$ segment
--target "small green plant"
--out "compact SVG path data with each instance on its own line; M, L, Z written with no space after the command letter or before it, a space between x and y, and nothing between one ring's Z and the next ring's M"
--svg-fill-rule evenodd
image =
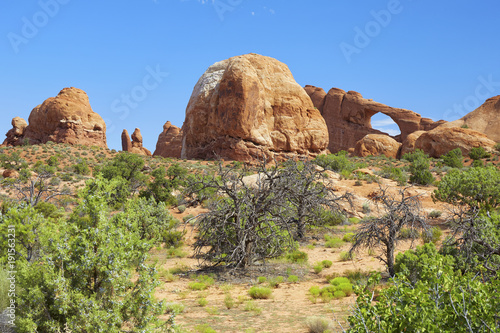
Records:
M184 311L185 307L183 304L179 303L167 303L166 306L166 313L172 314L176 314L176 315L181 313Z
M270 288L259 286L255 286L251 287L248 293L252 299L266 299L270 298L272 294L272 290Z
M198 291L207 289L208 287L209 286L204 283L200 282L193 281L189 283L188 284L188 288L192 290Z
M500 152L500 143L497 143L494 147L495 150L499 152Z
M202 307L205 307L208 303L207 299L203 297L201 299L200 297L197 301L198 305Z
M317 262L319 263L316 263L313 267L314 272L317 274L318 274L322 271L324 267L322 263L321 262Z
M245 304L244 310L246 311L250 311L255 313L256 314L261 314L262 312L262 308L258 307L255 303L254 301L250 300L251 301L247 301Z
M210 314L213 315L218 315L219 313L219 309L217 307L213 306L208 306L210 307L205 307L205 311Z
M364 214L369 214L371 211L370 204L368 202L364 202L362 205L362 210Z
M355 234L353 233L348 233L344 234L344 235L342 239L345 242L353 242L355 239Z
M290 275L287 280L289 281L287 282L294 283L298 283L299 279L298 276L294 275Z
M227 309L230 309L234 307L235 306L235 302L231 295L229 294L227 294L224 299L224 303Z
M429 218L434 218L432 219L439 218L442 214L442 212L437 210L434 210L432 211L428 214Z
M351 283L350 282L349 278L345 277L337 277L329 281L330 284L334 286L338 286L342 284L349 283Z
M257 278L257 283L261 284L266 282L267 280L267 278L262 276L261 276Z
M321 263L324 268L330 268L332 265L333 264L332 261L328 260L323 260Z
M354 260L354 253L351 253L349 252L344 251L340 253L340 261L345 261Z
M408 228L402 228L399 233L398 238L401 239L414 239L418 238L419 234L417 233L419 232L414 229Z
M431 242L435 244L439 241L442 235L442 232L440 228L436 227L432 227L427 231L423 231L421 236L424 243L429 243Z
M346 297L346 295L343 291L339 290L338 290L334 292L334 296L336 299L340 299Z
M198 333L217 333L216 331L207 324L201 324L196 326L195 325L194 331Z
M350 283L341 283L338 287L339 290L343 292L346 296L350 296L353 292L353 285Z
M184 205L180 205L176 208L178 209L180 213L184 213L185 209L186 211L186 206Z
M286 259L290 262L295 263L303 263L307 262L308 258L308 257L307 253L298 250L294 250L296 251L291 252L286 255Z
M345 244L342 239L336 237L332 237L328 235L325 235L325 241L326 239L325 246L325 247L330 248L337 248L341 247Z
M283 283L284 279L282 276L278 276L269 280L269 286L272 288L278 288L279 284Z
M462 163L463 157L462 152L460 148L457 148L450 151L446 154L442 156L442 157L444 164L450 167L455 168L462 168L463 166L463 161Z

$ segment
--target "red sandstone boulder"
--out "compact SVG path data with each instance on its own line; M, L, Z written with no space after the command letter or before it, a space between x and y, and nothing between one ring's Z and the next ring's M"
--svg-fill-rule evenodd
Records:
M328 144L328 134L325 122L307 94L295 81L288 67L275 59L255 54L248 54L231 58L212 65L201 77L195 87L186 110L186 117L183 127L183 135L182 158L208 159L219 157L231 160L250 161L265 157L278 157L291 154L310 155L318 154L326 149Z
M416 149L415 147L415 143L417 140L425 131L417 131L408 135L406 139L402 144L400 154L402 156L405 154L412 152Z
M399 149L401 147L401 143L398 142L394 139L389 136L385 135L375 134L369 134L356 143L354 154L361 157L372 156L377 156L384 155L390 158L397 158Z
M492 150L496 143L488 138L486 135L476 131L468 129L456 127L453 128L439 127L430 131L424 132L416 139L414 147L416 149L421 149L432 157L436 157L437 158L456 148L460 148L463 154L467 155L473 147L482 147L488 150Z
M7 137L3 143L3 145L10 146L15 146L21 144L25 130L28 125L26 121L22 118L18 117L16 117L12 119L12 124L13 128L7 132L6 137L7 135Z
M16 170L12 169L7 169L3 171L2 176L5 178L17 178L19 177L19 173Z
M19 145L28 140L30 144L38 144L50 141L57 143L61 143L78 144L92 146L97 146L107 148L106 137L106 126L102 118L96 113L91 108L87 94L82 90L75 88L63 88L56 97L49 98L33 109L29 117L29 125L25 127L23 132L21 129L24 125L23 120L19 118L16 125L13 124L14 128L8 133L6 143L12 145ZM12 131L23 134L13 136L17 139L13 140Z
M170 121L167 121L163 127L163 132L159 135L156 147L153 156L161 156L167 158L181 158L182 142L182 137L183 133L181 129L176 126L172 125Z

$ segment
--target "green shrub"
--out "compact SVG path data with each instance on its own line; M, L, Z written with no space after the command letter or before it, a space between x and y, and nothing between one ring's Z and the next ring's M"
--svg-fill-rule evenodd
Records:
M299 279L298 276L294 275L290 275L288 278L288 282L293 283L298 283Z
M350 280L346 277L337 277L329 281L330 284L336 286L340 286L342 284L350 284Z
M250 288L249 292L248 292L251 298L256 299L266 299L270 298L272 294L272 290L270 288L259 286L254 286Z
M261 276L257 278L257 282L260 284L264 283L268 280L266 279L268 278Z
M209 302L205 299L207 298L201 297L203 298L199 298L197 301L198 305L202 306L200 307L205 307L208 303Z
M317 274L318 274L322 271L324 267L321 262L317 262L319 263L316 263L313 267L314 272Z
M307 253L298 250L294 250L296 251L291 252L286 255L286 259L291 262L296 263L303 263L307 262L308 258L308 257Z
M337 248L341 247L345 244L343 240L339 238L333 237L331 237L327 235L325 235L326 242L325 243L325 247L330 248Z
M354 258L354 253L351 253L349 252L344 251L340 253L340 260L342 261L346 261L353 260Z
M424 243L431 243L431 242L435 244L439 241L442 235L442 232L440 228L436 227L431 227L430 230L422 232L421 236Z
M499 152L500 152L500 143L497 143L494 147L495 150Z
M233 308L235 304L234 300L230 294L227 294L224 299L224 303L227 309L229 309Z
M324 268L330 268L332 265L333 264L332 261L328 260L323 260L321 263Z
M73 171L77 174L82 175L86 175L90 174L90 168L89 168L87 163L86 160L80 160L77 164L73 165Z
M387 166L383 166L381 172L380 170L377 174L381 176L382 177L394 180L394 181L398 182L398 184L402 185L406 184L408 180L408 176L407 175L403 170L403 169L391 165Z
M188 283L188 288L192 290L198 291L207 289L208 287L208 285L202 282L199 282L193 281Z
M483 147L473 147L469 153L469 157L473 160L478 160L491 157L491 154L486 151Z
M471 165L471 167L477 168L484 167L485 165L483 161L479 159L475 160L474 159Z
M353 292L353 285L350 283L341 283L338 287L338 289L342 291L346 296L350 296Z
M176 315L181 313L184 312L185 308L185 307L183 304L179 303L175 303L171 302L166 304L166 313L175 314L177 314Z
M282 276L277 276L277 277L269 279L269 283L270 287L275 288L276 288L284 281L284 277Z
M346 295L343 291L339 290L338 290L334 292L334 296L337 300L338 299L346 297Z
M319 214L318 219L320 222L319 224L329 226L334 226L341 225L346 219L346 218L342 213L333 211L331 210L324 209L322 208Z
M332 170L340 173L345 172L344 176L348 176L355 170L361 168L366 167L366 164L359 163L355 163L351 162L347 156L347 151L341 151L335 154L324 155L320 155L313 161L318 165L326 169Z
M320 295L321 289L317 286L313 286L309 288L309 292L312 296L317 297Z
M353 233L346 233L345 235L344 233L342 240L345 242L351 242L355 241L355 236L354 238L355 234Z
M442 214L442 212L437 210L434 210L430 212L428 216L430 217L428 218L439 218Z
M450 151L446 154L442 156L442 157L444 164L450 167L455 168L462 168L463 166L463 157L462 152L460 148L457 148Z
M176 208L178 209L180 213L184 213L185 209L186 211L186 207L185 205L181 205Z

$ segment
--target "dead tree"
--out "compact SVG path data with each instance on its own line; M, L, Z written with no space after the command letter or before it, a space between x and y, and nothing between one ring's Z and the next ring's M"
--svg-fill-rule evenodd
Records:
M422 230L426 231L430 228L426 221L426 218L421 215L421 204L418 196L414 196L408 195L408 188L399 189L398 196L390 194L387 188L381 187L378 194L373 199L379 211L379 216L365 219L361 224L354 237L354 242L350 250L351 254L361 248L382 248L382 254L376 257L386 264L390 276L394 276L394 254L398 241L399 232L404 228L408 228L411 234L418 234Z
M52 188L50 184L50 179L54 176L48 172L40 172L35 176L25 181L18 179L6 185L11 187L15 190L19 200L26 203L32 207L36 206L39 202L43 201L47 202L55 197L65 195L70 195L71 193L68 189Z
M198 239L195 245L195 252L215 264L223 263L240 267L244 267L256 261L276 257L295 246L294 236L303 237L306 225L315 221L312 217L316 210L335 206L331 203L336 199L319 181L318 174L310 164L294 161L290 161L281 169L277 164L267 169L264 161L252 171L257 175L252 183L245 176L250 169L236 170L236 168L224 168L220 163L217 175L207 176L188 185L190 192L211 190L213 194L211 201L210 212L202 215L197 219Z

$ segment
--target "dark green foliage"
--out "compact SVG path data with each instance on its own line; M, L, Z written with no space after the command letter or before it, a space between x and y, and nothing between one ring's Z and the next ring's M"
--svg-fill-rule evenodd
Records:
M172 182L166 178L167 173L165 168L161 167L152 171L152 176L155 177L153 181L148 183L146 189L140 192L140 196L146 198L154 198L156 201L163 202L169 205L173 205L176 204L176 198L171 194L174 188Z
M20 157L20 153L18 152L12 152L12 153L8 155L4 153L0 154L0 164L3 168L8 169L20 170L21 168L25 168L29 167L25 160Z
M353 313L348 319L350 326L349 332L481 332L498 331L500 327L500 318L498 317L500 284L498 277L494 280L488 282L481 279L481 275L465 274L453 270L453 261L452 257L439 255L432 244L428 244L416 251L408 251L403 255L398 256L397 263L397 269L398 273L389 287L381 290L376 303L372 302L372 294L365 289L357 289L358 296ZM370 278L370 284L376 284L380 280L380 276Z
M463 166L463 159L462 152L460 148L457 148L450 151L446 154L442 156L442 157L444 164L450 167L455 168L462 168Z
M286 255L286 259L291 262L296 263L303 263L307 262L308 258L308 257L307 253L298 250L294 250Z
M366 164L359 163L355 163L349 160L347 151L341 151L335 154L319 155L313 162L325 169L332 170L338 172L346 171L350 173L357 169L362 168L366 166Z
M86 161L82 159L76 164L72 167L74 172L81 175L86 175L90 174L90 169Z
M472 161L471 167L476 167L474 168L480 167L484 167L485 165L485 164L482 160L478 159L476 159Z
M434 178L429 170L430 166L429 157L422 150L418 149L411 153L404 154L402 158L410 162L409 170L411 174L410 178L410 182L423 185L428 185L434 183Z
M57 156L54 155L50 157L49 158L47 161L47 165L54 167L58 165L59 162Z
M53 218L55 219L61 217L62 215L59 211L57 207L53 204L49 202L41 201L34 207L37 212L41 214L46 218Z
M113 157L113 159L103 166L99 171L105 179L111 180L111 179L120 177L128 182L131 190L134 191L140 186L144 184L146 180L146 176L143 174L142 170L144 166L144 160L139 155L126 152L121 152Z
M474 160L479 160L485 158L491 157L491 154L486 151L483 147L473 147L469 153L469 157Z
M472 209L490 210L500 206L500 170L494 167L486 167L484 168L468 168L462 172L456 169L451 170L443 177L433 195L434 199L454 205L462 206L466 206Z
M18 332L53 332L68 329L74 332L122 332L125 326L132 332L152 332L161 325L156 316L164 313L164 305L153 300L153 292L158 283L154 267L144 264L153 243L140 239L138 232L131 232L128 225L118 218L110 215L107 202L108 192L113 192L116 180L108 181L101 178L89 183L79 196L79 203L68 222L59 221L56 227L46 227L40 237L42 250L40 260L32 262L18 260L18 290L16 323ZM139 279L132 279L136 273Z
M402 168L391 166L383 166L381 171L379 173L380 176L397 181L399 185L405 185L408 180L408 178L406 174L403 170Z

